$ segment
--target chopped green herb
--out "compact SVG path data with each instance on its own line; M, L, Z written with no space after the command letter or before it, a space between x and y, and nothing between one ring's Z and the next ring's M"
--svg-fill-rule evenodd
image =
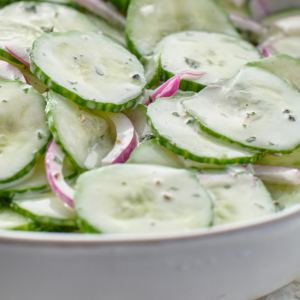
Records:
M38 139L42 139L43 137L43 136L39 131L38 133Z
M150 134L145 134L147 135L143 135L140 139L140 142L143 143L149 140L157 138L154 136L156 135Z
M103 72L97 67L95 67L96 71L97 74L101 76L103 75Z
M7 102L7 100L2 100L2 102Z
M27 94L29 90L29 88L25 88L25 89L22 90Z
M250 137L245 140L248 142L252 142L256 140L256 137Z
M230 189L232 187L229 185L225 185L224 188L226 189Z
M178 191L179 189L180 188L172 187L169 189L173 191Z
M56 156L55 155L54 160L57 164L62 165L62 161Z
M78 83L76 82L72 82L68 80L67 81L72 85L74 85Z
M122 185L126 185L126 182L122 182Z
M185 58L185 61L191 68L196 69L200 67L201 65L200 63L196 61L189 58Z
M198 194L194 194L191 196L196 197L200 197L200 195Z
M36 7L34 3L29 3L31 4L26 5L25 9L26 11L36 13L37 11L36 12Z
M254 116L255 114L255 112L250 112L252 113L247 113L248 116Z
M103 140L104 136L103 134L101 137L100 135L100 139Z
M48 27L41 27L42 30L46 33L54 32L53 31L54 27L46 28Z
M172 115L179 117L181 116L176 112L173 112Z
M242 124L242 125L245 129L247 126L246 124Z
M271 142L269 142L269 146L271 146L276 145Z
M73 90L77 91L78 90L74 87L73 86Z

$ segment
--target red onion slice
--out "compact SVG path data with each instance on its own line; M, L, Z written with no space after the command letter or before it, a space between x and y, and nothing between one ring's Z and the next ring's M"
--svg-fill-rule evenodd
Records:
M272 55L264 48L263 47L262 52L264 58L269 57Z
M158 98L163 97L170 97L176 93L178 91L180 82L181 79L188 80L194 80L204 75L206 73L197 74L186 72L173 76L172 78L171 78L157 89L152 96L152 99L155 100ZM145 104L147 107L150 103L150 102L149 99Z
M107 113L110 119L114 124L116 128L117 135L115 144L112 150L102 161L102 166L118 163L124 163L129 157L131 153L135 148L137 144L136 133L133 125L129 118L125 115L121 113Z
M28 53L22 48L18 46L14 45L10 45L5 47L8 52L13 56L19 60L19 61L28 66L30 66L30 62Z
M229 13L230 17L235 26L241 29L250 31L258 35L261 35L266 29L266 27L260 23L249 18L232 13Z
M246 169L254 175L261 179L263 181L279 184L298 185L300 182L300 170L296 169L279 166L254 164L252 165L248 165L247 164Z
M4 61L0 61L0 79L11 80L16 80L21 81L25 83L28 83L26 79L20 70L16 67Z
M45 162L45 167L47 175L48 181L54 193L63 201L68 205L73 208L74 196L74 190L66 182L63 175L62 170L63 166L63 162L65 155L57 144L53 140L50 144L46 153Z
M105 19L117 27L121 29L124 29L126 20L124 16L110 3L100 0L73 0L78 3L95 14Z

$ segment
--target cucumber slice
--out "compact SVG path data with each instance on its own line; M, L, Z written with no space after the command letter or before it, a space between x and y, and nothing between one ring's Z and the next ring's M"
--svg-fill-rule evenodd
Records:
M275 12L274 14L269 15L265 17L261 20L261 23L267 26L269 26L278 21L289 17L296 16L300 15L300 8L298 7L294 7L296 8L290 8ZM300 1L299 4L300 6Z
M3 20L18 20L18 22L39 28L45 33L54 32L59 32L71 30L94 31L98 32L98 27L83 14L78 11L77 10L67 6L54 3L26 1L21 1L8 5L0 10L0 18Z
M51 33L41 36L35 41L31 55L32 60L31 71L43 82L56 92L84 107L99 110L116 112L134 106L146 83L143 67L136 57L121 46L113 42L108 38L100 34L89 32L70 31L65 33Z
M72 8L67 6L51 3L44 3L21 1L23 2L17 2L7 6L0 10L0 26L1 32L0 43L0 47L2 51L2 55L10 59L11 57L6 47L12 48L17 55L25 62L29 62L29 54L34 40L40 35L54 31L55 32L61 32L70 30L95 31L99 31L98 27L83 14ZM7 23L6 25L2 23Z
M211 200L205 189L200 185L196 177L189 171L182 169L176 169L159 166L143 165L117 164L84 173L78 178L75 195L75 208L82 230L86 232L120 233L151 232L160 232L183 230L210 226L212 218L212 207Z
M300 185L281 185L277 184L265 183L266 186L271 195L274 200L274 203L278 209L279 210L283 210L287 208L289 208L300 203Z
M203 30L220 32L238 36L234 26L229 18L227 13L215 2L210 0L186 0L183 5L181 0L154 0L150 2L147 0L131 0L128 10L125 30L128 40L128 46L131 51L139 57L152 55L154 49L157 43L164 37L172 33L184 30Z
M159 52L159 54L141 58L141 61L144 67L147 84L145 87L148 89L150 89L158 84L158 83L160 79L162 70L161 67L161 55Z
M194 168L203 170L209 168L214 168L215 172L218 173L222 171L223 166L216 165L210 164L198 163L194 161L189 160L175 154L171 151L164 147L159 144L156 139L152 139L147 141L137 148L131 153L130 158L125 162L131 164L151 164L164 166L176 168Z
M86 13L88 14L85 14L89 20L91 20L98 28L101 32L119 43L123 46L126 47L127 45L124 32L114 27L105 20L103 19L102 18L90 13Z
M250 0L243 1L235 0L217 0L217 1L226 11L237 14L242 16L249 17L251 16L249 8L249 4Z
M147 113L149 120L157 135L159 143L175 153L191 160L199 162L216 164L221 165L239 163L247 163L256 161L262 154L254 152L238 146L235 146L209 135L200 129L197 123L185 113L181 103L189 97L193 97L193 93L178 92L173 96L169 98L160 98L154 103L149 105Z
M275 212L275 208L271 196L262 182L251 174L239 174L235 176L229 175L199 175L200 183L210 191L214 204L214 225L219 225L238 222L247 220L270 214Z
M64 204L65 203L52 192L50 193L40 194L29 196L19 195L14 197L11 206L15 211L24 216L33 220L38 223L45 224L55 225L60 226L67 226L74 227L76 226L75 213L73 209Z
M21 181L18 183L9 187L3 189L2 191L12 194L15 193L24 193L50 190L50 186L48 182L46 173L45 168L45 155L42 155L38 160L35 167L33 174L26 179ZM77 172L67 158L65 158L63 166L63 173L65 180L70 181L76 177ZM1 190L1 185L0 188Z
M281 166L289 168L299 169L300 171L300 148L298 148L291 153L289 154L284 154L280 156L268 155L268 154L258 161L257 160L257 164L266 165L270 165Z
M177 155L172 152L158 143L156 139L151 139L135 149L131 154L129 158L126 163L133 164L152 164L170 167L177 168L184 168L184 165L177 156Z
M282 54L283 55L277 55L262 59L254 62L248 63L248 66L258 67L266 70L273 73L282 78L286 81L294 88L300 91L300 61L290 56Z
M46 121L45 109L46 103L44 97L28 85L18 81L12 81L0 80L0 155L0 183L10 182L22 177L31 170L40 155L46 151L46 147L50 138L50 133Z
M3 230L23 230L28 231L26 230L31 230L34 224L33 221L23 216L16 212L15 212L10 209L6 208L0 210L0 229Z
M150 135L150 136L153 135L153 131L151 127L147 124L147 108L146 106L142 104L138 104L136 107L128 109L122 112L130 119L133 124L137 134L140 142L142 142L146 137Z
M165 75L165 80L173 76L185 72L205 74L192 82L182 80L180 86L181 90L190 90L198 92L205 86L214 84L226 81L234 76L245 63L260 59L261 55L255 47L248 42L236 37L218 33L189 31L186 31L172 34L162 39L155 48L154 52L157 56L161 52L161 67Z
M1 31L0 40L0 55L7 59L9 62L21 64L29 62L29 54L31 50L32 45L35 39L45 32L40 28L25 24L12 20L0 19L0 33ZM14 56L10 54L6 47L13 48L18 55L22 62Z
M59 95L52 91L50 91L47 96L48 102L46 110L47 114L49 127L56 143L61 146L66 155L75 167L82 171L95 168L100 167L102 159L112 150L116 139L116 134L112 124L111 123L105 113L94 111L82 108L75 103Z
M184 102L183 105L187 112L197 119L202 129L217 137L249 148L271 153L290 153L300 145L300 138L297 133L300 131L300 94L282 79L274 74L260 68L244 66L235 77L222 86L214 87L208 87L192 98Z

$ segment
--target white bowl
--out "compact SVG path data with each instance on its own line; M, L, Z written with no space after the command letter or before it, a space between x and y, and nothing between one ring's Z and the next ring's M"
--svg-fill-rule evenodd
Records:
M25 232L0 232L0 300L9 300L155 300L252 300L285 285L300 275L300 205L285 211L249 222L184 233L145 235L96 235L35 233Z

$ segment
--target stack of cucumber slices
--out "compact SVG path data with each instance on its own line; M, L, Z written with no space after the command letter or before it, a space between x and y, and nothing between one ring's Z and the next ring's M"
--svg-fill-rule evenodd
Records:
M262 18L252 1L222 0L187 0L184 4L179 0L115 0L104 2L61 0L15 1L9 0L1 5L0 18L0 229L78 233L151 233L177 231L185 232L196 229L246 221L279 212L300 202L300 109L300 65L296 46L300 24L299 9L275 12Z

